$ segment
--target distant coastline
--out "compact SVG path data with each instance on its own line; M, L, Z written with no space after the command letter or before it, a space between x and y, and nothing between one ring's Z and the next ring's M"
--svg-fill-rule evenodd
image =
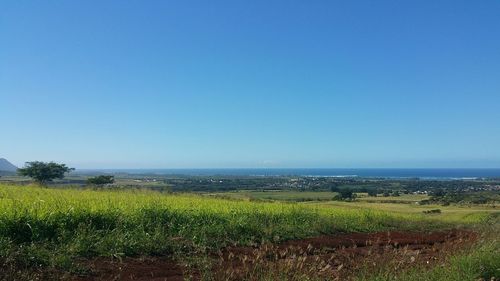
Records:
M176 175L189 175L193 176L197 175L204 176L216 175L227 176L302 176L325 177L347 177L370 178L410 178L433 179L446 179L450 180L459 179L500 178L500 168L361 168L357 169L339 168L249 168L240 169L237 168L233 169L79 169L77 173L91 173L95 172L116 173L139 174Z

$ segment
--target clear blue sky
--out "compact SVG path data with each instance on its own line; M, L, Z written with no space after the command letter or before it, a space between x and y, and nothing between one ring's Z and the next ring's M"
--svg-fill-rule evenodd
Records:
M398 1L182 1L1 1L0 11L0 155L19 165L28 160L60 161L78 168L195 168L240 167L500 167L500 1Z

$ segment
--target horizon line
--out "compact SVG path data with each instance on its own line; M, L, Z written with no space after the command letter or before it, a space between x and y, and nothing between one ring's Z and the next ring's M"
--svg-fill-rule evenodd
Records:
M295 170L299 169L306 170L319 169L323 170L332 169L472 169L470 170L477 169L500 169L500 167L223 167L209 168L205 167L191 168L181 168L178 167L174 168L75 168L81 170L245 170L268 169L273 169L277 170L282 169Z

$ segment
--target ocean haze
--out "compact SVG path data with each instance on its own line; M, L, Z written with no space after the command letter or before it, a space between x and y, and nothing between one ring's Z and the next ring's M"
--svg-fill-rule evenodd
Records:
M77 173L93 173L97 172L114 173L145 174L170 175L201 175L205 176L214 175L237 176L307 176L330 177L392 178L411 178L434 179L459 179L482 178L500 178L500 168L482 169L448 169L444 168L434 169L405 169L399 168L371 169L367 168L353 169L344 169L340 168L330 169L326 168L320 169L315 169L311 168L307 169L262 169L256 168L254 169L82 169L77 171Z

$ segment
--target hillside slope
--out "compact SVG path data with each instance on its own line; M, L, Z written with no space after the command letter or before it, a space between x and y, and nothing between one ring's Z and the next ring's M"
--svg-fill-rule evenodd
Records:
M7 160L3 158L0 158L0 171L15 172L16 172L17 168L16 166L11 163Z

